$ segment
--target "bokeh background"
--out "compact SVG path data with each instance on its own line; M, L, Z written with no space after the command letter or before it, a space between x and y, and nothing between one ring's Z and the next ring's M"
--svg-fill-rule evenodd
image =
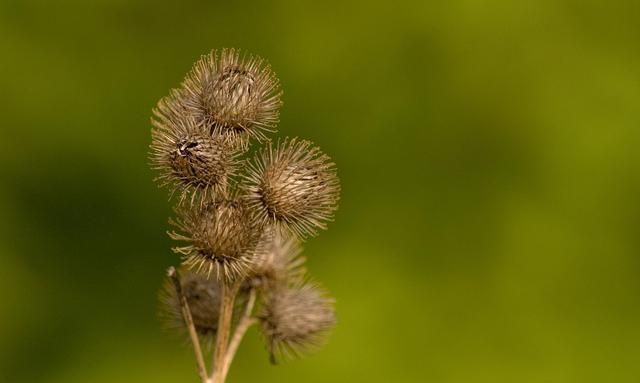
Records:
M256 330L250 332L233 366L229 382L637 382L640 375L640 122L640 2L571 0L507 1L488 0L404 1L253 1L1 0L0 9L0 382L35 382L198 382L190 347L163 332L156 318L156 294L167 266L177 262L165 232L170 209L165 190L156 189L147 162L151 110L157 100L177 86L194 61L212 48L239 47L269 59L285 90L279 136L297 135L314 141L337 161L344 191L338 216L327 232L305 244L312 273L338 298L339 323L326 348L304 359L271 367Z

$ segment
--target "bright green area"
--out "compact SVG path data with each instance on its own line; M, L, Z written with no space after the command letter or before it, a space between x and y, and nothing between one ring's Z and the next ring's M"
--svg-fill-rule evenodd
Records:
M316 1L102 1L1 0L0 5L0 333L0 381L9 383L198 382L189 346L163 333L156 319L156 293L166 267L178 261L165 234L170 209L165 191L155 188L146 158L150 135L149 113L157 100L178 84L195 59L213 48L238 47L268 58L281 80L285 92L279 136L296 135L313 140L337 161L344 191L339 214L329 230L306 244L311 271L337 297L339 324L327 347L305 359L271 367L256 332L252 330L231 371L230 382L452 382L638 382L640 367L640 1L541 0L537 1Z

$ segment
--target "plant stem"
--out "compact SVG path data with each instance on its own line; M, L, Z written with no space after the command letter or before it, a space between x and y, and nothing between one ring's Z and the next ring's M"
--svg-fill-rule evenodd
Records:
M199 374L203 383L208 383L208 375L201 348L189 306L186 298L183 293L182 286L179 275L176 269L173 266L168 269L167 274L171 279L180 303L182 313L194 350Z
M241 281L231 282L229 286L227 283L222 283L221 291L220 310L219 314L217 332L215 350L213 356L213 369L211 377L212 383L224 383L224 378L223 373L224 361L230 330L235 298L241 283Z
M225 380L231 364L244 335L251 326L257 322L256 318L252 317L252 313L256 298L256 293L254 289L251 289L244 313L237 325L232 338L230 342L225 356L221 379L222 383Z

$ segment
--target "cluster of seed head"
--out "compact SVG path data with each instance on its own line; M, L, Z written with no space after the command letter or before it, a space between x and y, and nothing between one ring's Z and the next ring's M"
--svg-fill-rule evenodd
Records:
M153 112L150 164L159 174L156 179L160 186L166 187L177 200L170 238L179 242L172 250L183 258L183 291L191 310L196 331L205 336L216 335L221 285L242 282L242 291L257 290L261 296L260 322L270 354L297 354L308 346L318 345L323 336L335 323L333 301L317 284L310 282L301 251L301 241L325 229L337 209L340 187L334 164L328 156L310 142L296 138L286 139L273 143L266 136L277 128L282 93L277 79L265 61L230 49L204 55L193 67L180 86L160 101ZM179 300L168 286L162 293L163 316L171 327L184 327ZM266 145L251 158L246 158L252 141Z

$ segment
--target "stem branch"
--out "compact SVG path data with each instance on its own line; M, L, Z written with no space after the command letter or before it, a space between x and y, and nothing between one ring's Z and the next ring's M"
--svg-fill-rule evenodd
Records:
M241 283L241 280L230 284L222 283L221 290L220 310L219 314L215 350L213 356L213 369L211 379L212 383L224 383L224 377L222 372L224 367L224 360L228 343L235 298Z
M222 370L222 383L225 380L231 364L244 335L248 329L254 324L257 323L257 318L252 317L252 313L256 298L256 293L254 289L251 289L244 313L237 325L233 336L229 344L224 360L224 364Z
M173 266L168 269L167 274L171 279L181 306L182 315L189 333L190 338L193 346L196 358L199 374L203 383L208 383L208 376L198 336L196 332L195 327L189 306L186 298L183 292L179 274Z

